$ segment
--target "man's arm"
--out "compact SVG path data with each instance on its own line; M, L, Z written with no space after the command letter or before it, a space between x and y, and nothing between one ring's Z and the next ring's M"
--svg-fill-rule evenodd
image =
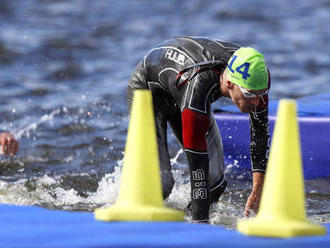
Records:
M269 131L268 120L268 95L264 101L264 106L261 107L265 108L259 112L250 113L250 147L251 161L253 177L253 186L252 191L247 201L245 208L245 216L249 216L251 208L255 213L257 213L259 206L260 199L263 185L264 177L268 160L269 147L270 143Z
M210 123L210 119L209 115L185 108L182 114L183 143L189 165L191 186L191 196L192 216L194 221L207 223L209 218L209 208L210 204L209 195L209 188L208 177L209 163L206 140L206 134L209 129Z

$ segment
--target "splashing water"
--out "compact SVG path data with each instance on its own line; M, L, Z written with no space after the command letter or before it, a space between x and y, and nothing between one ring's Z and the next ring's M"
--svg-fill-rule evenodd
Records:
M95 207L103 205L110 205L114 204L117 198L119 190L121 170L119 166L115 168L113 173L106 174L100 181L96 192L87 192L87 194L82 196L80 192L72 188L66 189L62 185L64 177L62 176L55 176L43 175L45 176L26 179L22 179L15 182L0 181L0 202L7 204L32 205L42 206L53 209L62 209L74 211L93 211ZM77 177L91 176L87 174L82 173L70 176L79 176Z
M55 115L60 113L62 111L59 109L55 109L57 110L53 110L50 114L46 114L41 117L39 121L32 123L21 129L15 132L16 139L21 139L24 134L25 134L28 139L30 137L30 133L31 131L35 131L39 125L43 123L48 121L52 121Z
M22 179L15 182L10 182L0 181L0 202L7 204L34 205L55 209L61 209L73 211L93 211L97 207L113 205L116 201L119 193L121 170L123 164L123 160L119 160L113 172L105 174L98 182L98 186L95 192L87 192L84 194L72 188L67 188L63 186L63 181L65 176L53 176L47 175L26 179ZM215 225L221 225L231 229L235 229L237 221L245 216L243 216L245 201L250 193L249 184L245 182L244 185L237 183L232 183L221 196L219 202L212 204L210 210L210 224ZM190 201L190 186L188 173L182 173L182 170L173 170L173 174L175 179L175 184L169 197L164 203L169 206L178 209L185 210L185 221L192 222L192 215L185 209ZM319 196L315 197L317 193L307 194L307 204L323 205L323 215L318 211L308 211L308 217L312 222L319 223L326 222L330 216L329 211L329 206L326 205L327 200L320 201ZM85 177L91 177L90 174L79 173L69 175L72 177L76 176L80 178Z

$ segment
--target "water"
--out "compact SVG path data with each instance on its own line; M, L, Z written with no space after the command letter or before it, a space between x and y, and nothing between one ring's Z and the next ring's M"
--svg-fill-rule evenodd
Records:
M268 2L258 0L242 1L150 1L145 0L129 1L47 0L22 0L12 1L0 0L0 104L0 129L12 131L20 142L20 153L14 158L0 157L0 203L37 205L53 209L62 209L76 211L93 211L96 207L114 203L118 194L120 177L128 120L125 98L126 83L137 61L152 47L168 37L182 35L206 36L252 46L264 53L272 73L272 85L271 98L290 97L296 98L321 93L329 93L330 59L330 34L327 27L330 20L330 2L325 0L305 1L292 0L289 5L283 0ZM245 201L251 186L248 181L233 180L218 204L212 206L211 223L234 228L238 217L242 217ZM308 218L315 222L321 223L330 221L329 178L306 182ZM189 188L187 164L174 138L169 135L176 186L166 204L183 209L188 203ZM215 107L222 106L218 102Z

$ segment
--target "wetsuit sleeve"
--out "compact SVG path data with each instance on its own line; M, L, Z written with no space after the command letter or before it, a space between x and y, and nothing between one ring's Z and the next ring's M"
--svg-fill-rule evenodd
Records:
M268 115L268 107L261 112L251 112L249 116L250 116L250 154L251 158L252 172L265 172L267 164L268 159L269 147L270 138L269 138Z
M206 135L210 125L210 118L208 114L201 113L187 108L186 107L182 113L183 139L183 144L189 165L191 182L191 201L193 220L201 222L207 222L209 218L209 189L208 176L209 160L207 150Z
M250 154L251 158L252 172L265 172L267 164L270 144L269 126L268 119L268 103L269 101L268 94L261 99L260 103L255 112L251 112L249 115L250 119ZM269 80L268 85L268 89L270 89L271 83L269 69L268 72Z

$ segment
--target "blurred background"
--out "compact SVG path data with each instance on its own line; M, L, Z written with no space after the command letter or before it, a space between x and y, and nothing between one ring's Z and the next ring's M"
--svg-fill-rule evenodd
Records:
M252 46L264 54L272 75L271 100L286 97L296 98L330 92L330 34L329 30L330 16L330 0L324 0L276 0L270 1L254 0L214 1L210 0L168 1L137 0L133 1L91 0L0 0L0 129L12 132L20 142L20 150L17 156L9 159L1 155L0 168L0 203L39 205L48 208L75 211L93 211L95 207L115 202L118 192L128 119L125 96L127 82L135 66L148 50L169 37L185 35L209 37L233 42L246 46ZM233 229L238 217L242 217L246 197L249 193L250 182L234 179L219 203L212 208L211 222ZM184 209L188 202L189 189L187 163L173 136L169 134L171 154L176 184L167 204ZM321 223L330 220L329 180L307 182L307 206L309 219ZM221 101L214 106L221 107Z

